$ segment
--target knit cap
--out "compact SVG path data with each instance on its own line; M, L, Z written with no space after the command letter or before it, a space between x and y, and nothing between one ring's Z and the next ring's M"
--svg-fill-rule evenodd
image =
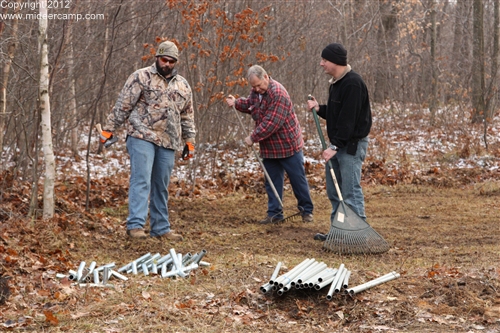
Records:
M323 49L322 54L321 52L321 57L329 61L338 65L345 66L347 66L347 51L341 44L337 43L331 43Z

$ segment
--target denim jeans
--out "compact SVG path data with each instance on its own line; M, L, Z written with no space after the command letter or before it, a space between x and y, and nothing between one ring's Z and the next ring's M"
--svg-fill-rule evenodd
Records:
M162 235L170 231L170 227L168 209L168 187L171 175L174 165L175 154L174 150L164 148L147 141L128 136L126 142L127 150L130 156L130 162L131 168L129 192L129 215L127 219L127 229L144 228L148 213L148 202L149 200L150 230L150 235L154 237Z
M339 149L336 155L331 160L335 174L344 202L350 206L360 217L366 220L364 201L364 195L360 184L361 180L362 164L365 159L368 145L368 137L358 141L357 150L355 155L346 154L346 148ZM326 176L327 194L332 206L332 211L331 218L333 219L340 201L335 188L328 163L326 165Z
M313 204L310 195L308 183L305 174L303 151L300 151L287 158L267 159L263 159L263 163L276 189L281 200L282 200L283 196L284 180L285 170L287 174L295 196L297 200L297 208L302 211L302 214L312 214L313 210ZM266 178L265 186L268 197L268 206L267 215L271 217L283 218L283 210Z

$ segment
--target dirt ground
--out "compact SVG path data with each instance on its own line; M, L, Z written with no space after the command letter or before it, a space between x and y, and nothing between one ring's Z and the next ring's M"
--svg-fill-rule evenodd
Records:
M24 203L11 200L4 206L0 234L0 266L4 284L7 275L10 294L0 306L0 326L4 331L24 332L404 332L500 332L500 232L499 187L497 183L485 183L459 188L443 188L413 185L385 186L365 186L368 223L391 244L388 252L375 255L340 255L322 250L323 243L312 238L316 232L329 232L330 205L322 188L313 190L315 222L303 223L300 219L277 225L261 225L257 222L266 215L266 197L257 188L226 195L171 196L170 207L172 228L184 235L185 241L178 243L165 243L150 239L132 242L125 237L126 189L115 190L116 197L106 203L94 200L91 212L84 212L80 205L82 194L79 185L67 183L58 185L72 199L78 191L80 199L58 201L58 217L51 221L33 221L7 216L6 211L26 209ZM66 273L71 269L76 270L81 261L96 261L98 265L114 262L120 267L149 252L167 254L172 247L179 253L208 251L204 258L211 266L194 270L188 278L170 279L154 275L128 275L128 281L113 280L114 288L82 288L55 277L56 273ZM313 258L335 268L342 264L351 271L349 286L355 286L393 271L398 272L400 277L352 296L334 294L332 300L325 299L329 286L318 291L308 289L292 290L280 296L274 291L264 294L258 289L268 281L278 262L283 262L280 275L307 258ZM284 200L285 215L296 213L295 202L288 189ZM23 187L13 190L22 193Z

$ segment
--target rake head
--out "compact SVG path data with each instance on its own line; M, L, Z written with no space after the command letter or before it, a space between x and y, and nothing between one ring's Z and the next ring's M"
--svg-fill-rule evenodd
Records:
M334 217L331 221L331 226L323 246L325 250L334 252L340 254L373 254L382 253L388 251L390 247L383 237L374 230L365 220L361 218L347 205L343 202L341 202Z
M277 222L280 224L289 221L294 221L300 218L302 214L302 211L300 211L298 212L293 214L286 217L279 221Z

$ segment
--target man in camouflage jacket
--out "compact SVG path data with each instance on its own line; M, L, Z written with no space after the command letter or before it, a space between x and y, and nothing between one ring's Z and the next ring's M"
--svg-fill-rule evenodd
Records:
M130 156L131 169L129 195L129 215L127 219L127 234L132 238L147 238L144 228L147 218L149 200L150 236L172 240L182 240L182 236L171 230L168 215L168 187L174 163L175 151L181 148L184 140L183 159L189 159L194 155L195 132L192 91L186 79L177 73L175 66L178 59L178 50L174 42L166 41L159 45L156 55L156 62L149 67L139 69L129 76L101 133L101 141L105 144L113 141L113 132L123 124L127 122L127 150Z

